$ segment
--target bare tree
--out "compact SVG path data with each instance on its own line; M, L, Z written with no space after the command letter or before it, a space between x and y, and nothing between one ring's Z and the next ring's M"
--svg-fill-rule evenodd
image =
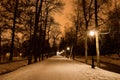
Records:
M119 22L120 18L119 13L120 15L120 7L118 3L117 5L117 0L115 0L114 3L114 9L111 11L109 11L108 16L108 21L107 26L110 27L110 33L109 34L113 42L110 44L112 44L112 48L114 51L114 53L117 53L120 58L120 53L119 55L120 51L119 48L120 50L120 45L119 47L120 43L120 23Z
M40 45L36 45L38 44L35 42L36 40L38 29L39 29L40 32L39 35L41 38L39 39L42 39L42 43L44 44L40 44L44 46L43 47L44 48L45 41L46 37L46 30L48 25L49 17L51 14L52 13L56 11L62 7L62 2L59 0L48 1L50 0L41 1L43 0L39 1L37 0L36 3L36 12L35 25L33 39L34 44L35 48L34 46L34 51L37 51L36 49L38 48L36 47ZM35 59L35 63L37 61L37 57L38 53L36 52L35 53L35 57L34 55ZM39 20L40 21L43 23L40 23L40 28L38 28ZM41 53L42 55L42 61L43 59L43 52ZM40 2L39 4L37 3ZM43 4L44 2L44 6ZM38 7L39 5L39 9ZM42 46L40 46L41 48Z
M13 26L12 31L12 35L11 46L10 57L10 61L14 60L13 59L13 56L14 44L15 31L16 25L17 12L18 2L18 0L15 0L14 11Z
M108 3L110 3L110 1L104 0L98 1L98 2L95 0L76 0L75 4L79 4L75 7L77 8L76 10L77 14L75 14L76 16L75 21L73 21L76 25L76 30L78 30L78 27L77 26L81 27L80 28L80 30L83 30L80 32L79 30L79 34L80 33L83 31L84 29L84 34L85 48L85 62L87 63L88 47L87 48L88 44L87 43L88 39L87 41L88 37L88 33L89 29L95 29L95 27L92 27L96 25L98 29L98 25L101 29L100 25L101 26L105 25L106 21L105 21L106 19L101 17L101 16L98 15L104 15L105 18L106 14L104 8L105 10L107 6L108 8ZM97 47L95 48L97 49L96 52L99 53L99 46L100 45L96 44ZM100 42L99 41L98 39L100 38L96 37L96 43ZM78 35L81 35L81 38L83 38L82 35L80 34ZM96 22L95 23L95 24L92 23ZM108 11L107 9L106 11ZM96 4L97 3L99 4ZM83 27L84 25L84 28ZM76 32L77 34L77 31Z
M57 51L59 42L58 42L60 38L61 33L59 25L58 25L56 26L50 27L52 28L50 34L50 39L52 42L52 47L54 50L55 53Z
M88 27L91 19L93 15L93 9L92 11L93 5L92 7L93 0L90 0L88 4L87 3L85 0L82 0L83 6L83 11L85 24L85 61L87 64L87 58L88 52L87 43L87 39ZM88 6L88 7L87 8L87 6Z

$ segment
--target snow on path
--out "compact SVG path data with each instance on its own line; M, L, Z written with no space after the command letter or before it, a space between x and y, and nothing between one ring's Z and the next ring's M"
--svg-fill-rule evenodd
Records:
M86 65L86 64L75 61L59 56L55 56L53 57L48 59L44 61L29 65L21 68L13 72L3 75L0 76L0 80L120 80L120 74L115 73L103 70L96 67L95 69L91 69L91 66L90 65Z

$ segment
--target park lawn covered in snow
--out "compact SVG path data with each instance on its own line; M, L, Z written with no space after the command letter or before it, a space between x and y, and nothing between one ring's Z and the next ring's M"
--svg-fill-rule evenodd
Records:
M40 62L30 65L23 67L13 72L3 75L0 76L0 80L120 80L120 74L119 74L105 70L95 67L97 68L93 69L92 69L90 65L87 65L83 63L76 61L71 60L61 56L55 56L53 57L48 59L41 62Z
M104 55L100 56L100 61L104 62L109 63L120 66L120 59L117 54L111 54L111 56L105 55L107 56L102 56ZM82 57L76 57L76 60L83 62L85 62L85 57L84 56ZM90 56L88 56L88 64L91 64L91 61L92 57ZM94 56L94 59L96 59L96 56ZM104 67L104 64L101 64L101 67L103 65ZM96 65L97 65L96 61L95 64Z
M27 65L27 60L23 60L19 61L11 62L0 64L0 74L4 74L10 72L19 68L23 66Z
M101 56L101 61L107 62L120 66L120 59L117 54L113 54L110 56Z

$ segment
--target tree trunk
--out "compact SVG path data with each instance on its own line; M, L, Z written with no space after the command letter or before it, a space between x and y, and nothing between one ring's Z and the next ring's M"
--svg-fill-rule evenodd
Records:
M2 56L1 51L1 31L2 31L0 26L0 63L1 61L1 54Z
M40 0L40 5L39 6L38 8L38 3L39 1L37 0L36 1L36 11L35 20L34 33L33 37L34 49L34 62L37 62L38 53L37 50L38 45L39 45L36 40L37 38L38 26L40 14L42 10L42 8L43 0Z
M84 18L86 24L85 25L85 63L87 63L88 50L87 39L87 38L88 34L87 36L88 26L89 20L87 20L86 5L86 1L84 0L82 0L83 6ZM89 13L90 13L90 12L89 11ZM90 16L89 15L89 17L90 17Z
M39 62L41 57L42 51L42 36L41 38L42 34L41 36L42 32L42 23L40 24L39 35L39 44L38 42L39 46L39 51L38 49L39 55ZM42 12L41 11L41 13L42 13ZM42 14L41 15L42 17Z
M49 13L47 7L46 9L46 13L45 24L44 29L45 27L43 38L43 48L47 47L46 46L45 43L46 45L45 41L46 43L46 31L47 27L48 17ZM42 49L44 50L46 49ZM46 51L42 51L44 52ZM43 54L45 53L41 53Z
M99 36L97 31L96 34L96 47L97 59L97 66L100 67L100 57L99 44Z
M96 32L97 30L96 35L96 47L97 59L97 66L100 67L100 57L99 44L99 36L98 29L98 25L97 12L97 0L95 0L95 20Z
M17 13L18 1L19 0L15 0L15 4L14 13L13 23L12 34L11 47L10 56L9 60L12 61L13 59L14 46L14 42L15 34L15 29L17 14L16 16Z
M31 21L30 26L30 38L29 47L28 54L29 52L28 59L28 64L31 64L32 62L32 54L31 50L32 42L31 43L32 35L32 23L31 25L32 21L32 15L30 18L30 23Z
M32 62L32 57L31 53L28 57L28 64L31 64Z
M87 32L86 30L85 39L85 62L87 65L88 59L87 58L88 54L88 50L87 37Z
M74 48L72 49L77 49L77 40L78 30L80 23L79 19L80 21L79 17L80 19L79 13L80 15L79 10L79 0L78 0L77 11L77 21L76 30L75 39ZM75 58L76 50L73 50L73 60Z

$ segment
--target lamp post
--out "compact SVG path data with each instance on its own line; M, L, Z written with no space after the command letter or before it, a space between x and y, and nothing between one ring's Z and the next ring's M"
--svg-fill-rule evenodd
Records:
M70 49L69 45L66 49L67 49L66 56L67 57L68 57Z
M94 61L94 54L92 52L92 62L91 67L94 68L95 68ZM89 35L93 37L94 35L95 37L95 31L91 31L90 30Z

